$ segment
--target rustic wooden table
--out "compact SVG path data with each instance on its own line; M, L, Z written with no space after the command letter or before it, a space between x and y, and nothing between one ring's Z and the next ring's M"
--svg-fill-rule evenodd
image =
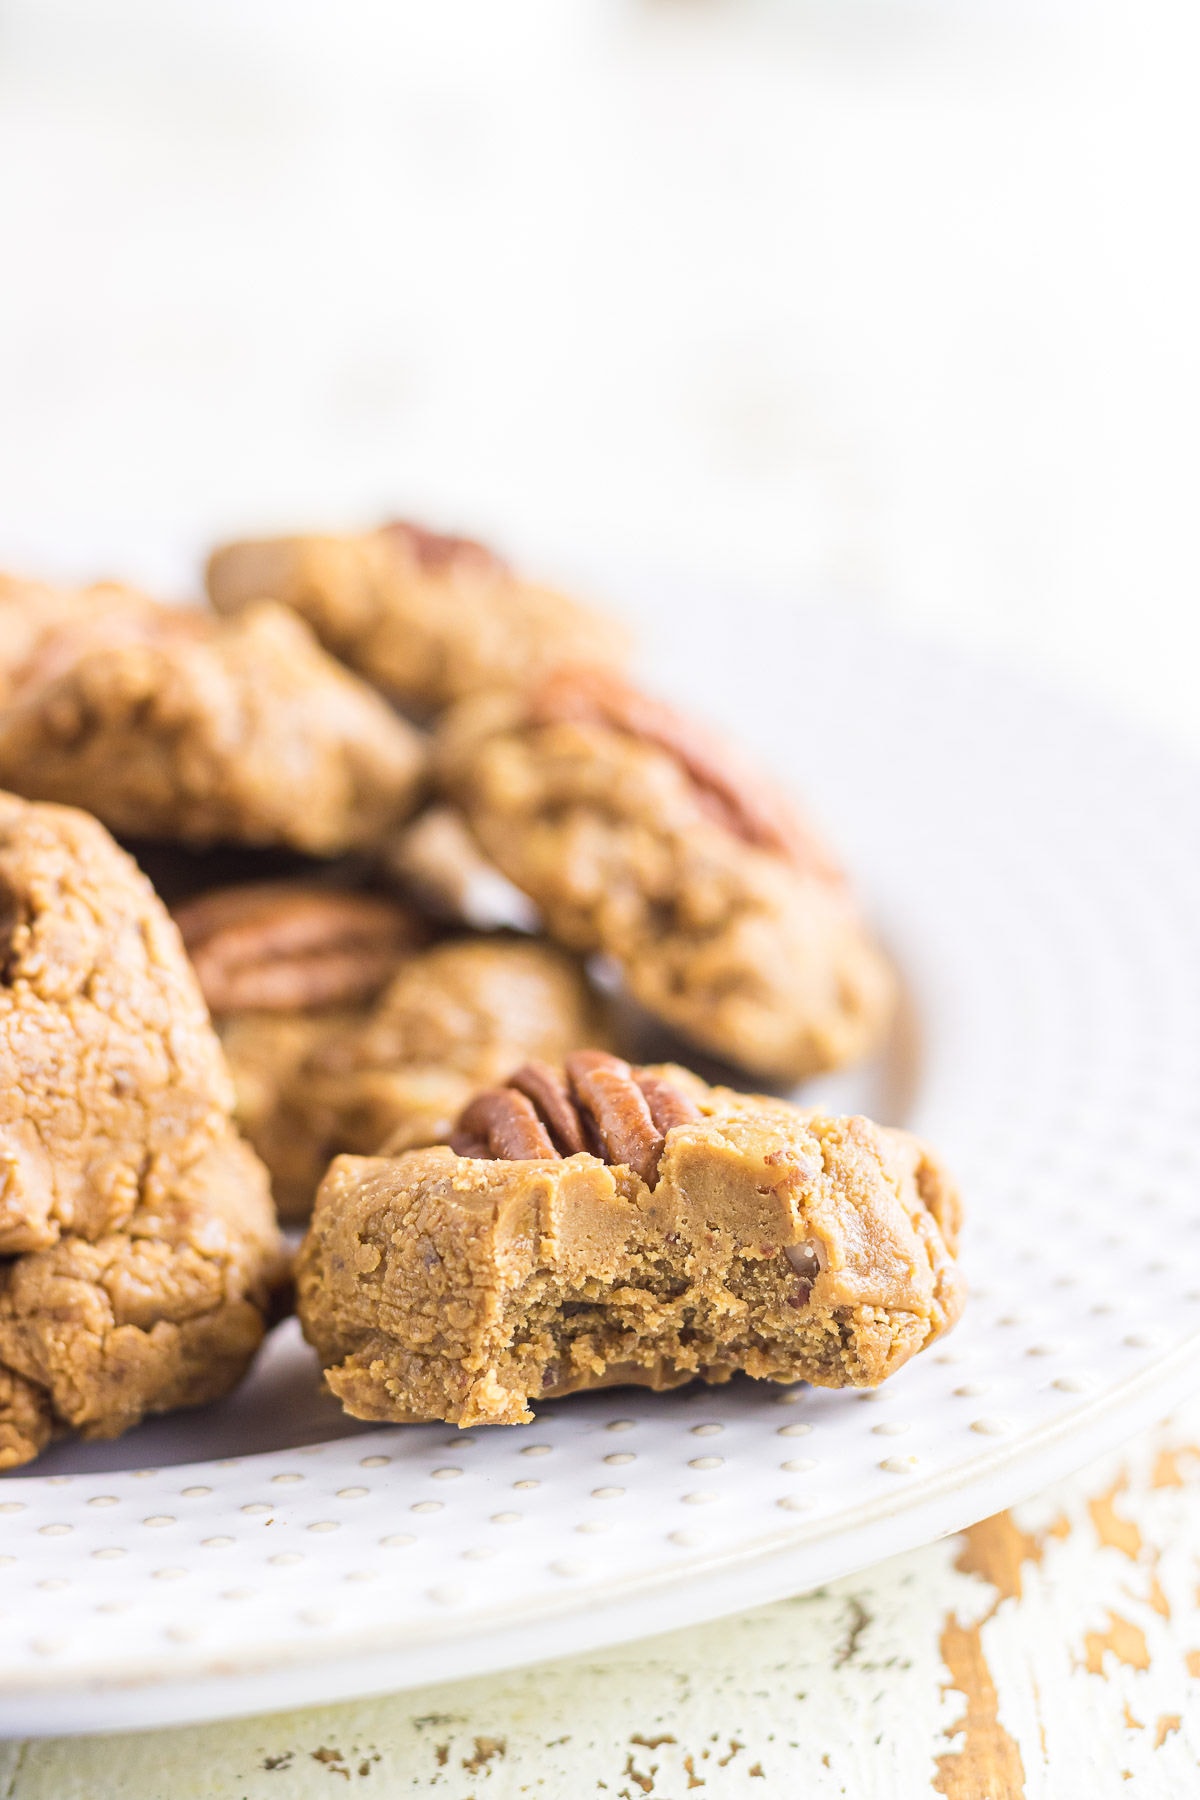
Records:
M950 1800L1172 1800L1200 1793L1200 1400L1116 1454L1022 1507L802 1598L594 1657L364 1702L170 1732L11 1744L0 1748L0 1795L12 1800L333 1800L348 1787L370 1800L427 1794L441 1800L514 1800L518 1796L699 1799L850 1796L852 1800L909 1800L929 1793Z
M108 566L181 591L194 576L185 548L237 526L362 514L370 496L512 540L536 567L621 547L631 561L856 596L882 610L1008 648L1197 742L1194 481L1196 259L1186 217L1194 185L1196 8L830 5L424 7L150 6L127 0L92 9L8 0L0 83L0 148L20 177L0 199L5 241L21 244L20 277L0 286L4 555L12 564L89 576ZM712 1800L741 1796L1073 1800L1200 1796L1200 1404L1026 1507L798 1600L586 1660L350 1705L161 1733L0 1745L0 1800L309 1800L308 1796Z

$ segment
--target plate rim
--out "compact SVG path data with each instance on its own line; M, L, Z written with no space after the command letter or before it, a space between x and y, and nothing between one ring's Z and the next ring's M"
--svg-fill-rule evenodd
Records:
M895 1493L867 1499L824 1519L796 1522L739 1543L626 1574L567 1583L557 1594L545 1590L528 1604L431 1619L365 1623L250 1649L239 1666L236 1640L222 1652L198 1647L192 1659L175 1651L169 1671L155 1664L150 1646L125 1659L121 1676L31 1664L27 1676L0 1681L0 1737L63 1736L124 1731L254 1715L480 1676L561 1656L576 1656L655 1636L802 1593L897 1554L909 1553L1030 1496L1114 1448L1200 1389L1199 1327L1191 1329L1129 1376L1110 1381L1096 1394L939 1473L897 1475ZM965 670L1067 713L1089 732L1102 728L1115 749L1140 760L1150 753L1156 767L1175 782L1200 772L1195 756L1048 679L877 619L851 619L826 608L810 608L834 628L918 655L922 664ZM30 1472L6 1477L3 1492L29 1495L53 1478ZM214 1458L170 1465L181 1477L213 1468ZM670 1622L653 1621L654 1603L667 1592L672 1595ZM267 1463L285 1450L242 1453L239 1464ZM355 1445L369 1446L374 1433L355 1434Z
M903 1483L893 1499L871 1500L832 1520L796 1526L674 1566L601 1582L602 1602L592 1587L563 1589L561 1600L545 1597L515 1617L511 1608L456 1618L408 1634L408 1643L386 1643L388 1627L365 1627L341 1640L293 1640L291 1650L251 1653L242 1668L229 1653L206 1653L207 1665L156 1676L153 1667L109 1680L95 1675L64 1681L47 1668L46 1679L0 1685L0 1738L96 1735L246 1717L465 1680L660 1636L813 1591L882 1561L921 1549L1026 1499L1116 1448L1200 1390L1199 1328L1120 1384L957 1469ZM629 1624L630 1610L643 1612L664 1592L689 1595L667 1625ZM812 1566L823 1548L841 1543L847 1551L819 1569ZM740 1577L749 1588L732 1597L730 1589ZM74 1711L63 1720L64 1699ZM1143 1403L1154 1395L1153 1414Z

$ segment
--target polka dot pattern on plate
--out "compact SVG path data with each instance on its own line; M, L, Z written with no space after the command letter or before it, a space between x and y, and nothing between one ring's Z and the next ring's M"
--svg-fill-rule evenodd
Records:
M521 1428L357 1427L316 1387L314 1363L292 1323L275 1332L250 1383L225 1406L154 1422L114 1445L55 1444L41 1463L0 1480L0 1695L28 1680L46 1698L46 1730L64 1729L100 1680L155 1723L155 1683L185 1686L205 1667L297 1670L358 1645L387 1645L395 1684L428 1679L425 1645L496 1641L471 1667L497 1666L509 1655L496 1622L574 1621L570 1643L585 1650L598 1609L626 1606L624 1629L648 1629L637 1596L653 1594L658 1630L680 1620L707 1579L710 1611L752 1603L930 1537L991 1509L998 1470L1015 1496L1049 1480L1039 1444L1081 1459L1164 1410L1162 1394L1200 1361L1200 824L1196 774L1186 763L1054 696L855 620L806 611L774 621L772 668L724 639L717 685L712 634L684 633L673 675L799 788L809 787L904 977L907 1010L891 1046L873 1067L810 1085L804 1100L911 1126L943 1150L970 1207L963 1257L972 1293L961 1327L872 1396L747 1382L655 1394L629 1389L555 1400ZM29 1701L0 1699L0 1726L30 1730ZM803 707L790 684L805 669Z

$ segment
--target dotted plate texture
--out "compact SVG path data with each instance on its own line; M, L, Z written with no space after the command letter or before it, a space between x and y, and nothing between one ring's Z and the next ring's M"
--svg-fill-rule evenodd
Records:
M958 1528L1034 1491L1162 1414L1200 1378L1200 811L1194 767L1060 696L846 614L760 604L730 644L728 602L689 595L687 612L660 590L640 606L668 689L739 731L815 804L856 876L904 974L909 1001L892 1043L874 1068L814 1086L808 1096L914 1127L947 1153L971 1208L964 1257L973 1292L960 1329L874 1394L741 1383L658 1396L619 1390L547 1404L529 1428L358 1427L318 1390L315 1364L291 1321L274 1334L251 1381L222 1405L150 1424L113 1445L56 1445L31 1473L0 1481L0 1730L30 1733L145 1726L343 1698L589 1649L795 1593Z

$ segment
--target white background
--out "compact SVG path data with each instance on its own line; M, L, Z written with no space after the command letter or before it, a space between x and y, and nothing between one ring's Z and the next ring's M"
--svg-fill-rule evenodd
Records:
M209 537L235 529L349 522L405 508L490 535L548 574L640 569L867 607L994 645L1197 743L1199 337L1197 15L1184 4L869 0L20 0L0 0L0 556L12 566L74 574L125 573L180 591Z

